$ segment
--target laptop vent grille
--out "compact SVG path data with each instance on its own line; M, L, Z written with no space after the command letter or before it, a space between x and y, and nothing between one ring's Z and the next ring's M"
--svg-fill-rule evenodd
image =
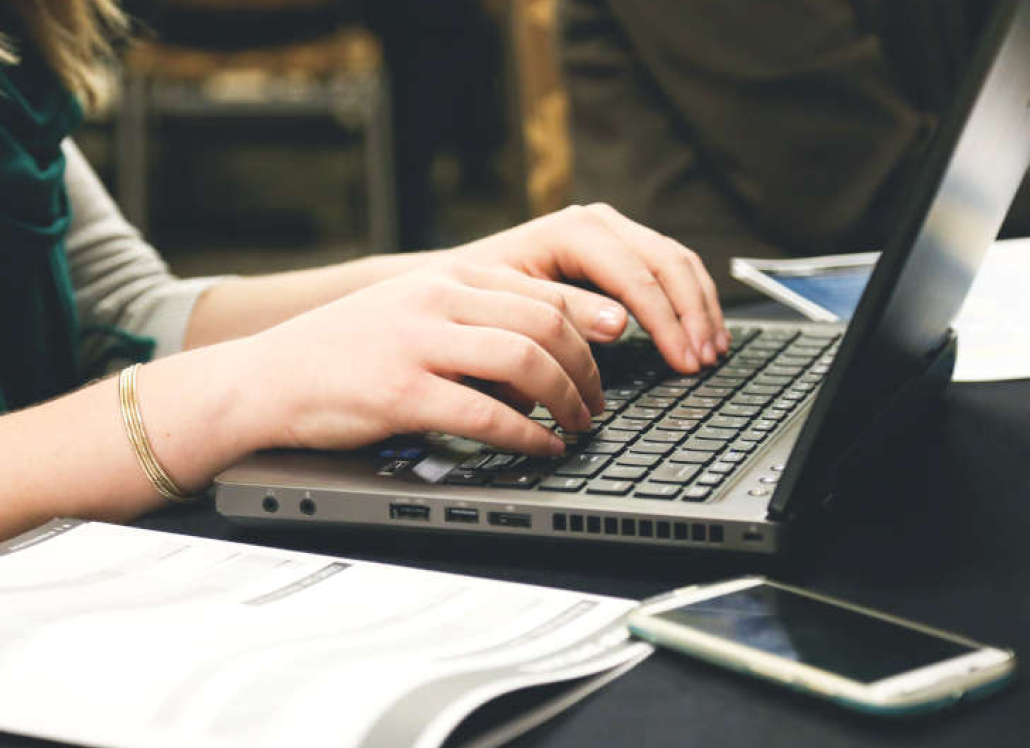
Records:
M671 540L692 543L702 543L719 544L724 541L724 528L722 524L704 523L691 523L680 521L669 521L639 518L559 513L553 513L552 518L552 529L557 532L572 534L617 536L639 538L651 538L657 540Z

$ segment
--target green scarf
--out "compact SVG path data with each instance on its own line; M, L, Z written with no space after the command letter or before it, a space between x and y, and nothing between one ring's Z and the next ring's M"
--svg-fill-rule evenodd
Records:
M78 321L63 241L71 219L64 179L65 161L59 144L81 120L82 112L75 98L65 91L47 65L27 46L20 50L24 61L17 66L0 66L0 409L15 409L67 391L78 384Z

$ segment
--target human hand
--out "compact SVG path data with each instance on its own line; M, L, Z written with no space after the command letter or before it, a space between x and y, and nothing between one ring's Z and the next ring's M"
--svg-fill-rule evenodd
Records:
M265 445L347 450L398 433L439 431L492 443L503 448L534 454L561 454L565 445L552 433L507 404L462 382L470 377L503 385L518 403L543 403L566 430L588 430L592 415L604 409L600 377L586 340L570 320L564 296L555 289L558 284L500 268L452 260L425 270L410 272L368 287L248 338L251 385L267 393L268 411L264 416Z
M587 280L612 297L607 299L568 285L559 286L570 318L586 339L596 340L616 337L626 325L625 305L647 331L672 368L690 374L703 365L715 364L718 354L728 352L729 338L714 284L697 254L673 240L632 221L605 204L569 208L439 255L444 263L449 257L493 267L507 267L534 278L556 281L564 279Z

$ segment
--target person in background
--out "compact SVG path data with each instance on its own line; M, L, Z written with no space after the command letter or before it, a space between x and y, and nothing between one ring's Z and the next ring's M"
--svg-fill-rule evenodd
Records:
M571 103L575 201L605 200L627 215L693 247L704 256L723 297L743 295L745 289L728 278L730 256L774 257L879 250L896 224L898 208L932 133L955 92L984 19L992 7L990 0L717 0L562 0L563 67ZM1023 189L1006 231L1030 233L1030 191Z
M444 431L531 454L558 455L565 449L560 439L519 411L542 402L566 430L584 429L604 406L600 378L587 342L612 340L622 332L630 311L650 333L672 369L691 373L729 349L729 338L711 279L695 252L601 204L576 207L456 248L423 253L375 256L341 265L263 277L180 280L170 275L158 255L121 216L69 136L96 95L112 35L123 33L128 22L115 0L17 0L0 5L0 402L0 537L8 537L59 515L125 522L164 503L199 494L219 471L253 450L275 447L350 449L402 432ZM495 383L497 398L465 384L469 378ZM591 282L599 292L561 283L565 279ZM119 376L90 380L126 363Z

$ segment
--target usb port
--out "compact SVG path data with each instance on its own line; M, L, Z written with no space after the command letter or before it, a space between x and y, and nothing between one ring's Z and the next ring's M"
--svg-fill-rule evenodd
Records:
M445 509L445 522L472 523L479 523L479 514L478 509L454 507L449 507Z
M490 512L488 515L488 524L509 527L527 528L531 527L531 515L524 513Z
M429 521L430 507L411 504L395 504L390 504L390 515L391 519L411 520L416 520Z

